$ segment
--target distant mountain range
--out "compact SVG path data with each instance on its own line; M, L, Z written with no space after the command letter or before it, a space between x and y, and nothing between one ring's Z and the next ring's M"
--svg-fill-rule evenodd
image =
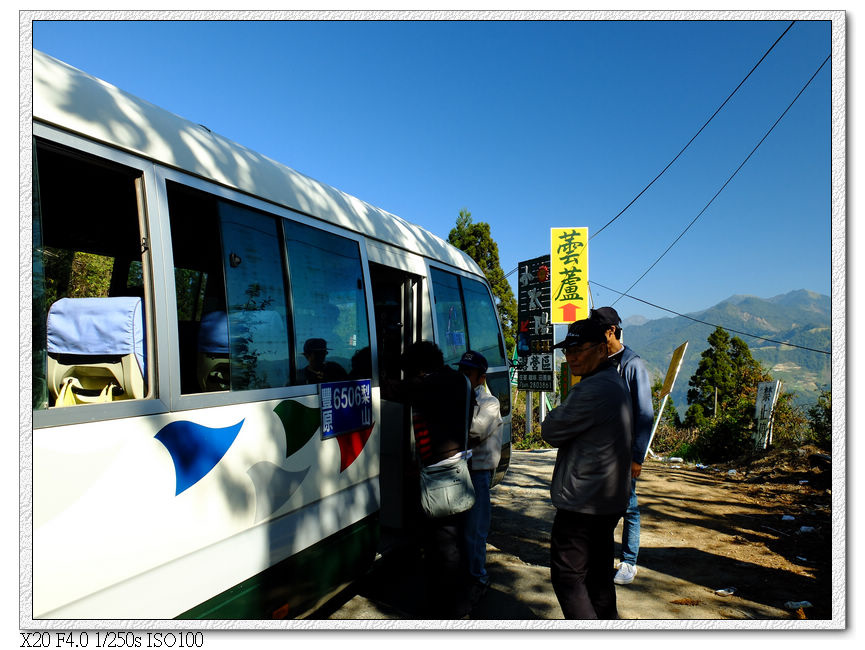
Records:
M831 301L828 296L805 290L799 290L766 299L747 295L735 295L705 310L688 314L691 318L723 326L733 336L737 336L747 343L755 359L760 360L774 378L782 380L782 390L796 392L796 401L803 404L814 402L821 388L831 384L831 355L766 341L729 330L734 330L817 350L831 351ZM665 376L673 351L685 341L690 342L671 397L682 417L687 407L688 382L698 366L701 353L708 348L707 339L715 326L702 324L684 317L675 317L650 320L635 315L623 321L624 342L643 358L651 376Z

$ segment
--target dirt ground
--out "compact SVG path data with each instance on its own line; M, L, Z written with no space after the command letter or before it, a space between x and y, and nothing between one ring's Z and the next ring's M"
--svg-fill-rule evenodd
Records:
M637 487L642 523L637 577L631 585L617 587L619 618L629 620L706 620L757 621L798 619L827 620L832 618L831 462L814 447L771 453L760 459L705 468L672 460L647 460ZM492 522L487 561L492 586L467 618L476 621L562 619L562 613L549 582L549 542L554 510L548 495L556 450L514 452L506 479L492 490ZM383 557L368 576L312 618L343 619L425 619L418 556L409 548ZM786 603L808 601L811 606L791 607ZM733 595L719 595L715 591L733 587ZM617 546L621 535L621 522L616 532Z
M637 577L632 585L617 587L620 617L633 619L712 618L749 619L831 619L832 611L831 462L814 447L796 450L772 452L759 459L703 468L670 460L646 460L637 490L641 513L641 541ZM549 534L553 511L548 499L538 503L539 488L547 493L556 451L515 452L513 465L505 482L494 490L493 527L489 541L499 551L515 555L525 562L549 567ZM719 596L714 591L731 587L736 590L732 596ZM811 607L793 608L785 606L789 602L811 602ZM546 457L542 472L536 460L527 464L524 459ZM621 534L621 522L616 532L617 550Z

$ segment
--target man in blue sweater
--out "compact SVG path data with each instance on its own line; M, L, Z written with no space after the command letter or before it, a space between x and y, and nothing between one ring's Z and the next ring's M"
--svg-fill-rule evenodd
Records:
M551 500L556 509L550 540L551 581L565 619L617 619L618 615L612 565L615 557L614 531L627 505L631 488L631 457L632 409L628 389L609 356L603 328L596 320L586 319L571 324L565 339L554 347L563 349L571 374L582 377L560 405L548 413L541 427L543 440L558 449L550 489Z
M609 359L616 365L630 392L633 414L633 424L630 498L623 520L621 547L622 552L620 565L614 579L615 583L621 585L631 584L636 576L640 533L640 516L636 492L636 481L640 474L650 440L654 417L650 379L644 363L636 353L621 342L622 333L620 317L612 307L602 307L591 311L590 318L598 321L605 332L609 350Z

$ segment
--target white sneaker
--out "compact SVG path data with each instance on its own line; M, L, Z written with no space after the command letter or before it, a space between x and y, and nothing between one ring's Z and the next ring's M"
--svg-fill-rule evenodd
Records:
M614 584L625 585L632 583L635 577L637 570L637 566L622 562L619 566L618 570L614 578Z

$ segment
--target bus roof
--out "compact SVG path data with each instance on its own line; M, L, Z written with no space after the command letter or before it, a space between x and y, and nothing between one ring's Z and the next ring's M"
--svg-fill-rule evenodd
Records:
M423 228L318 181L223 137L198 124L189 121L136 97L37 50L33 50L33 119L37 120L144 157L158 163L181 170L379 240L482 276L482 271L469 256Z

